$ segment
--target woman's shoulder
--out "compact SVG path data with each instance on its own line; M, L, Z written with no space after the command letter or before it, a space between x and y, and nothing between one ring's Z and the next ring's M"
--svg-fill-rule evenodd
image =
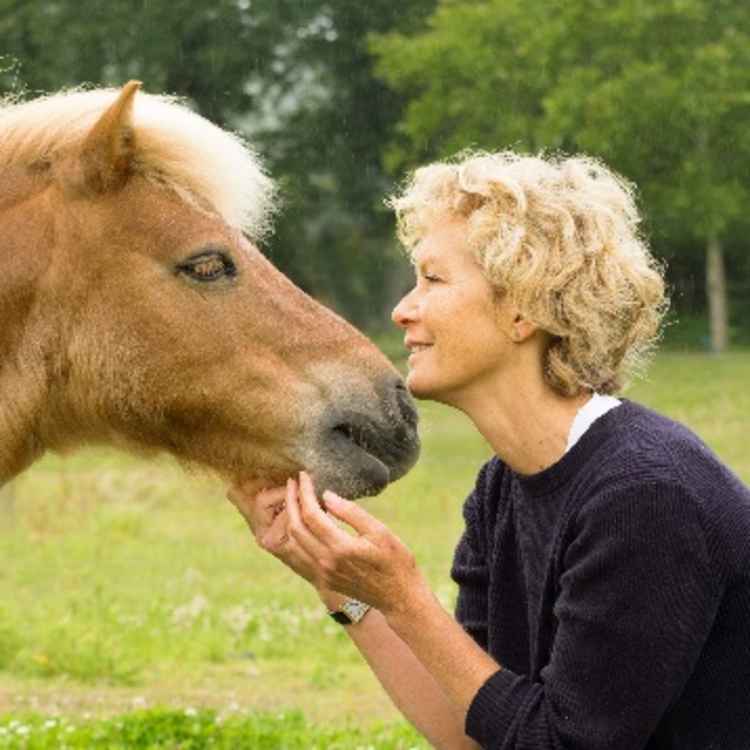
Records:
M622 464L631 467L633 479L641 483L648 481L678 483L689 489L717 484L734 489L741 494L747 493L748 489L731 470L689 426L635 402L625 400L624 404L623 419L614 425L613 434L607 449L611 455L613 464Z
M691 523L704 535L714 563L727 570L736 570L750 563L750 550L744 540L750 537L750 490L701 438L686 425L633 402L626 402L620 423L611 429L610 439L600 444L600 449L591 456L591 470L579 485L579 495L586 500L580 503L576 516L579 522L598 515L616 515L636 523L641 519L651 523L655 515L669 517L675 526Z

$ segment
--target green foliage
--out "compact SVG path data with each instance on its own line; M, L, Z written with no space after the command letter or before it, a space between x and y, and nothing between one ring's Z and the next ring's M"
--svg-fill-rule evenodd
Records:
M254 103L246 87L248 77L264 73L274 37L266 33L273 9L266 3L254 3L252 15L245 4L229 0L218 0L208 5L197 5L187 0L114 0L105 4L92 0L24 3L2 0L0 7L0 33L3 39L3 54L18 61L12 75L0 80L6 87L30 93L45 92L86 83L118 85L131 78L141 79L149 91L174 93L190 98L206 116L220 123L226 123L231 113L244 111Z
M744 124L750 100L750 9L744 3L701 0L619 0L613 3L585 0L551 4L545 0L458 0L440 5L425 30L412 35L396 32L373 37L372 46L379 59L378 71L391 86L410 97L399 130L407 139L395 142L393 160L412 165L430 157L449 155L464 147L583 150L600 156L643 185L665 213L669 206L699 236L706 236L709 230L721 231L740 215L745 196L742 176L747 173L750 143ZM692 211L697 198L703 210Z
M368 34L393 29L411 30L435 6L435 0L413 0L403 5L384 0L363 3L335 0L325 3L298 3L295 21L279 31L274 77L257 82L267 109L275 114L266 126L256 127L252 132L271 157L274 173L282 176L287 201L285 212L268 252L276 263L309 291L333 305L358 324L382 328L409 269L396 248L393 237L393 221L381 202L393 185L382 164L381 155L388 135L401 112L402 98L373 75L373 60L367 44Z
M378 57L377 71L392 87L408 96L408 102L395 139L388 153L388 163L393 170L417 164L432 158L449 156L464 148L498 149L517 146L534 150L540 146L536 133L537 123L543 113L543 97L554 81L554 71L549 61L550 39L561 32L561 26L549 11L549 3L517 0L496 0L492 2L454 2L441 4L430 18L428 28L413 35L397 32L371 37L372 50Z
M567 63L545 99L545 118L541 125L549 145L555 145L555 134L563 134L577 147L600 155L642 185L646 203L663 221L681 225L691 237L705 239L713 233L726 236L729 228L743 218L742 208L748 197L745 176L750 158L750 145L744 125L750 100L750 9L743 3L702 0L622 1L610 4L597 4L583 0L565 5L567 26L580 32L560 43L561 52L567 55ZM595 42L582 44L582 40L594 38Z
M310 725L298 711L274 715L258 714L242 717L221 717L210 711L156 709L128 714L107 720L83 721L35 716L0 719L0 748L10 750L56 750L60 748L94 750L155 750L162 749L199 750L206 748L233 750L331 750L375 749L404 750L424 747L414 730L402 725L377 725L369 729L359 729L355 727L327 728Z
M582 151L600 157L640 186L648 226L658 254L689 253L696 256L699 275L703 273L701 258L707 238L718 237L729 251L730 268L746 256L747 206L750 194L746 176L750 170L750 135L745 124L750 106L750 5L732 0L569 0L551 3L546 0L455 0L441 4L422 30L412 35L396 31L372 38L380 75L409 101L388 151L390 166L401 169L429 158L450 156L463 148ZM741 313L745 293L735 293L735 313Z

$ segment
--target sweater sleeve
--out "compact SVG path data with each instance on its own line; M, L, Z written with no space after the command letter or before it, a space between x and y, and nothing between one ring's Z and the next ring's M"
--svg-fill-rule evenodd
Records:
M685 491L671 486L653 485L590 500L571 523L559 573L555 607L556 631L550 662L541 670L539 682L501 668L481 687L468 710L466 732L484 748L536 750L634 750L645 747L664 713L680 694L695 665L709 633L718 608L722 588L712 575L698 507Z
M463 510L465 529L454 554L451 576L459 586L455 615L456 619L470 636L486 651L488 646L488 604L487 600L489 583L486 537L486 530L482 522L484 512L482 507L490 464L488 463L480 471L474 489L465 502Z

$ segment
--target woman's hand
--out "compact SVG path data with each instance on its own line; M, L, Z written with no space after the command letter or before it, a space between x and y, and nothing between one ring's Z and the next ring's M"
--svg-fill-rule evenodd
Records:
M335 602L336 592L361 600L380 610L386 616L410 609L433 597L410 551L387 527L359 506L328 491L324 493L322 504L317 498L310 476L301 471L299 483L289 478L286 487L252 492L257 488L233 487L227 495L246 520L259 545L314 585L327 603ZM334 518L349 526L355 533L351 533L339 527Z
M226 495L246 521L259 546L275 556L299 575L307 580L320 590L322 586L316 578L316 569L308 564L307 556L301 554L296 545L290 544L289 529L289 518L285 508L289 493L297 490L293 480L289 480L286 487L279 487L259 490L257 485L249 484L231 487Z
M288 517L288 548L293 549L306 568L325 589L336 591L363 601L378 609L386 616L418 605L422 598L432 596L411 552L386 526L353 502L344 499L329 491L323 493L323 503L318 500L310 477L302 471L298 485L290 479L286 496L286 513ZM355 534L340 528L333 518L351 527Z

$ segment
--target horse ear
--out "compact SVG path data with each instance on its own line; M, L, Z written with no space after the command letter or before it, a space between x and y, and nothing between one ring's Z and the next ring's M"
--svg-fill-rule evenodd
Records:
M131 81L124 85L117 98L100 117L84 140L80 155L85 185L91 191L100 193L120 187L124 184L130 174L135 151L135 141L132 120L133 100L142 83L138 81Z

